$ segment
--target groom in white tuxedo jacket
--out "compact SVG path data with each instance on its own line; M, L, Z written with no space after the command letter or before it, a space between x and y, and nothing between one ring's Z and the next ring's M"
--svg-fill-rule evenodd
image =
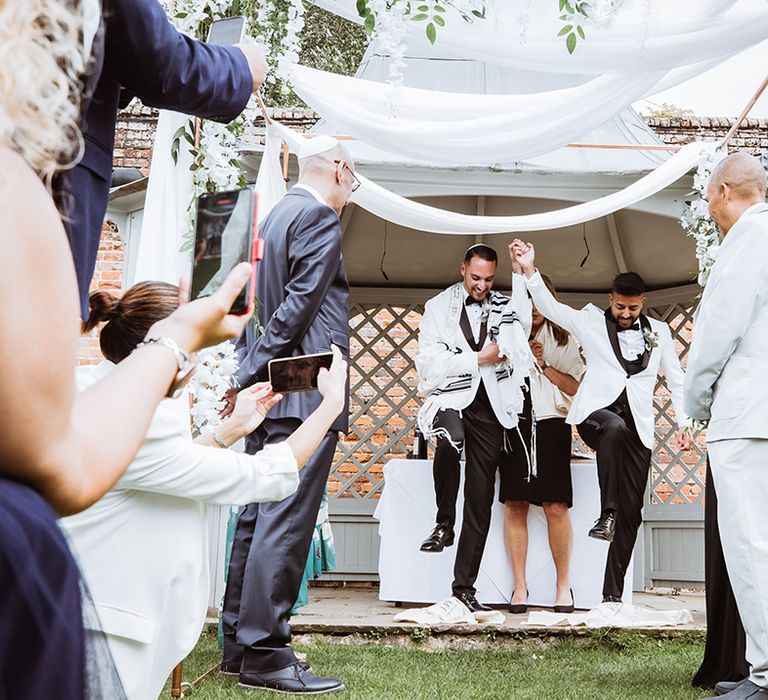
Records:
M678 425L687 426L688 421L683 410L683 375L668 326L641 313L645 298L645 284L640 276L629 271L615 277L609 297L610 307L604 311L591 303L579 311L557 301L547 288L534 265L535 253L531 244L516 239L509 247L523 269L534 306L546 318L574 334L580 341L586 362L586 371L568 414L567 423L575 425L586 444L595 450L601 495L601 513L589 536L611 542L603 582L603 602L619 602L622 598L626 572L642 519L641 514L651 461L654 431L653 397L658 371L663 370L675 409ZM682 449L690 448L690 430L682 426L677 434Z
M713 171L707 188L710 214L725 236L719 249L694 320L694 329L685 388L685 407L693 418L709 422L707 437L711 469L718 498L718 523L726 565L747 638L746 657L750 667L750 676L721 698L768 698L768 480L768 274L768 212L765 171L757 159L741 152L727 156ZM727 684L717 690L728 690Z

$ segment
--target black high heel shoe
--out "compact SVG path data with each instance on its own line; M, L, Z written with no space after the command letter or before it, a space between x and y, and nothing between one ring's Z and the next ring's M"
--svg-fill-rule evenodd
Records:
M570 590L572 601L570 605L557 605L553 606L553 611L556 613L573 613L575 609L575 601L572 589Z
M525 614L528 610L528 606L527 602L523 604L514 604L510 602L509 608L509 612L513 614ZM526 596L528 597L529 593L526 589ZM514 598L514 592L513 590L512 598Z

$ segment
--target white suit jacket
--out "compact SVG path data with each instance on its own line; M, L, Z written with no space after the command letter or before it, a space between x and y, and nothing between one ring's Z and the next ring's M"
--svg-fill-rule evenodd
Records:
M652 318L647 319L653 332L658 333L658 345L651 350L646 368L631 376L627 373L609 338L604 311L591 303L579 311L557 301L547 288L538 271L526 281L534 306L542 315L575 335L581 343L586 363L586 371L568 414L567 422L575 426L584 421L592 412L611 405L626 388L629 406L641 441L649 450L653 447L654 425L653 396L659 368L663 370L670 392L678 424L685 425L689 422L683 410L683 374L667 324Z
M707 441L741 438L768 438L768 381L765 374L768 369L768 204L758 204L745 211L724 239L712 269L694 320L693 336L685 385L685 407L693 418L710 421L707 433Z
M133 462L112 490L87 510L61 521L73 547L105 633L156 647L163 657L181 660L194 647L204 623L208 596L208 538L205 502L224 504L245 504L256 501L279 500L295 492L299 484L297 465L289 445L282 443L254 456L192 443L188 396L185 392L179 399L162 401L156 410L144 442ZM78 369L78 386L82 391L115 367L106 361L96 367ZM121 668L117 657L119 673L129 687L133 673L143 677L151 672L148 668ZM157 671L159 677L147 685L161 688L174 663Z

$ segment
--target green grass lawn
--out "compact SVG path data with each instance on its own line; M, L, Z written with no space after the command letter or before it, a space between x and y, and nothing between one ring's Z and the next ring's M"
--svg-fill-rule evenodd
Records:
M703 651L701 637L683 637L670 640L655 640L624 632L612 632L590 638L559 638L547 643L530 639L511 649L446 652L428 650L427 646L396 647L368 644L357 645L321 643L297 647L305 652L316 673L338 676L345 682L347 690L329 697L362 700L419 700L552 699L658 700L697 699L710 694L691 687L690 680L699 664ZM237 687L237 678L217 674L204 681L189 697L201 700L257 699L279 697L273 693L260 691L245 693ZM191 681L216 664L220 657L214 636L206 633L184 665L184 681Z

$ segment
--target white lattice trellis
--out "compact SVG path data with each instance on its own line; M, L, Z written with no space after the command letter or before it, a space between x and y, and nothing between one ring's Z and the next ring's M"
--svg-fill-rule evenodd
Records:
M418 325L424 305L354 304L350 314L351 355L350 410L350 432L339 446L329 481L329 492L333 498L371 499L377 497L382 487L382 465L389 457L404 456L411 446L418 402L416 396L417 381L414 360L417 350Z
M665 384L658 379L654 399L654 409L656 413L656 443L653 454L649 498L652 505L703 504L706 457L701 434L695 434L694 446L690 453L681 453L674 443L675 432L671 399ZM649 315L669 324L681 364L685 366L690 345L692 320L696 305L691 303L686 305L674 304L649 310Z

